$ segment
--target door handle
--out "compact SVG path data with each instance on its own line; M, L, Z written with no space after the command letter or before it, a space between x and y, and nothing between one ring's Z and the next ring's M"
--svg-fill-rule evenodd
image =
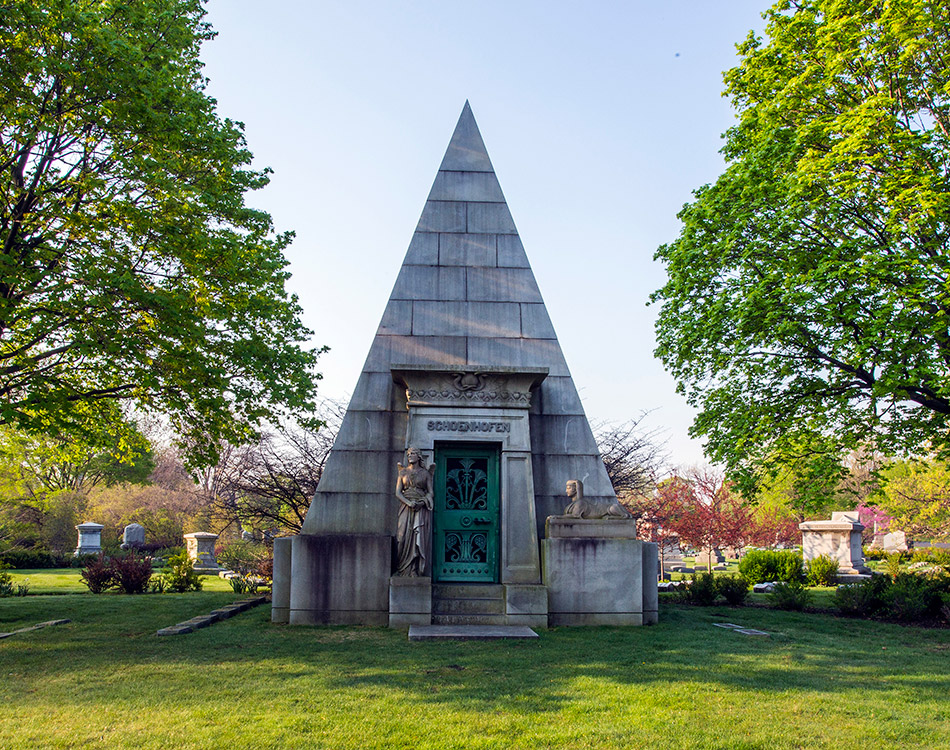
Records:
M492 521L488 518L474 518L473 523L477 525L491 525Z

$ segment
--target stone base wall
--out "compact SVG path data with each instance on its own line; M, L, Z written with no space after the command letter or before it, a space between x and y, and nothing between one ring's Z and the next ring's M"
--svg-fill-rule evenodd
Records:
M342 534L338 535L300 535L282 540L275 547L273 621L305 625L348 624L387 625L389 620L389 572L391 567L392 539L389 535L361 534ZM287 546L290 547L290 566L287 565Z
M546 524L547 535L542 544L542 565L544 582L548 590L549 626L598 625L640 625L657 622L657 545L636 539L636 523L632 520L591 520L556 517L549 517Z

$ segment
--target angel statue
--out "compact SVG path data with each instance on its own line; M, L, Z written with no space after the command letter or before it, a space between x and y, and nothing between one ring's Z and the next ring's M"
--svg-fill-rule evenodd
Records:
M397 463L398 475L395 493L400 502L397 526L397 556L396 575L416 577L429 575L432 540L431 522L433 505L434 465L426 468L423 463L423 456L418 449L411 447L406 452L407 467Z

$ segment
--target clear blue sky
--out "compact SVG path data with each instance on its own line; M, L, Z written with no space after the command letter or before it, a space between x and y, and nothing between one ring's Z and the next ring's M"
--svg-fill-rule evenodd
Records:
M465 100L469 99L590 420L622 421L653 409L644 426L665 430L674 465L703 462L702 446L686 435L693 414L653 354L655 308L645 306L650 293L664 284L663 268L651 259L656 248L679 235L677 213L696 188L715 179L723 168L720 136L735 120L729 101L721 97L723 72L737 63L735 46L751 30L761 33L766 0L631 0L627 2L411 2L210 0L208 17L219 36L204 48L207 75L221 114L243 122L256 165L274 169L271 186L251 196L251 203L272 213L278 229L297 232L288 254L292 279L315 343L332 347L320 362L323 396L345 399L352 391L444 151Z

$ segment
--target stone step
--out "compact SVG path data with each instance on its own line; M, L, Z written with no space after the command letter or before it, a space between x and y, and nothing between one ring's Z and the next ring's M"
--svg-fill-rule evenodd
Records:
M467 599L455 598L451 599L433 598L432 607L433 614L486 615L505 613L505 603L503 599Z
M507 616L503 614L437 614L433 613L431 620L432 625L507 625Z
M433 598L456 599L504 599L504 586L499 584L457 583L459 584L433 584L432 589Z
M522 626L434 625L425 626L411 625L409 629L409 640L413 641L422 640L485 640L503 638L507 639L518 638L539 638L538 634L529 628Z

